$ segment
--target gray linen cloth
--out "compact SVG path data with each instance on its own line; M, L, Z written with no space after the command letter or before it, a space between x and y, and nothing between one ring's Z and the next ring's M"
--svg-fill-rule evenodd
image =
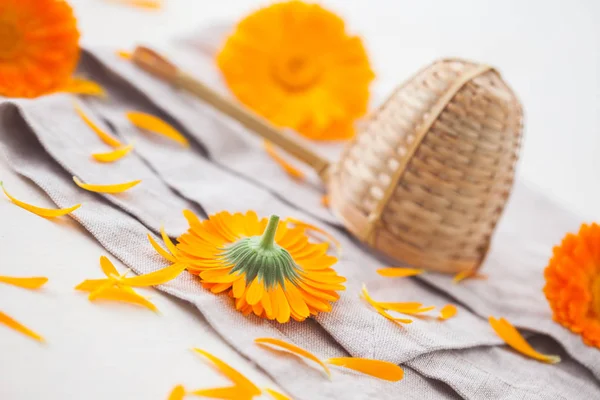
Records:
M226 296L216 296L202 289L195 278L186 273L159 289L196 305L206 319L233 347L252 360L296 399L369 399L426 398L511 399L600 398L600 351L583 345L580 338L553 322L541 289L543 285L542 271L554 245L565 232L576 230L580 221L521 183L517 183L508 208L495 235L492 250L483 268L490 278L452 286L449 277L431 274L415 279L389 279L378 276L374 269L386 265L345 233L331 213L319 204L322 193L317 183L301 184L290 179L263 151L260 139L199 101L155 79L108 51L85 52L79 71L102 84L109 93L109 100L78 99L98 123L126 141L135 140L135 152L117 163L100 165L90 160L89 155L103 145L73 111L72 96L54 95L35 100L3 101L0 105L0 145L11 167L37 184L61 207L83 201L85 205L73 215L111 253L140 274L165 266L144 237L164 225L173 237L187 229L180 212L187 207L201 214L224 210L235 211L255 210L262 215L292 216L324 227L341 240L344 254L336 269L348 279L347 288L331 312L302 323L280 324L237 313ZM274 355L254 345L253 339L262 336L278 337L298 344L323 357L347 355L382 359L402 364L406 371L405 380L392 384L339 369L331 382L294 357ZM457 316L445 322L417 319L410 325L400 326L385 319L358 297L362 283L366 284L374 298L389 301L417 301L438 306L454 301L460 306ZM166 49L169 56L197 77L225 92L212 61L219 34L214 29ZM527 359L504 346L486 322L489 315L507 317L514 325L531 331L528 337L539 350L561 355L563 362L552 366ZM123 116L128 109L149 112L170 122L194 141L191 149L136 131ZM139 186L121 195L95 195L77 188L71 180L72 174L93 183L113 183L143 178ZM335 148L318 148L326 154L335 153Z

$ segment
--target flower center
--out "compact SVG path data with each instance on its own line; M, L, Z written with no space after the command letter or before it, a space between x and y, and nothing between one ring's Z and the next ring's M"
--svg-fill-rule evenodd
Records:
M320 77L322 72L319 63L312 59L299 55L288 55L280 58L274 62L272 72L275 80L290 91L300 91L308 89L315 84Z
M221 255L229 264L234 265L229 274L236 273L244 273L247 287L256 277L262 281L267 290L278 284L285 288L285 280L295 284L300 278L298 272L302 269L296 264L288 251L276 244L274 240L279 221L279 217L274 215L270 219L268 224L262 236L256 236L244 238L226 247Z
M21 40L21 35L15 24L5 21L0 20L0 59L8 59L13 57L19 47Z
M596 318L600 320L600 276L598 276L593 280L591 288L592 299L591 306L592 312Z

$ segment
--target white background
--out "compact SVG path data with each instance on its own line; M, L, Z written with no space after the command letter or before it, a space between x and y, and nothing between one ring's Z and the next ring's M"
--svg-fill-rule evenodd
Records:
M350 30L364 36L378 77L374 87L374 97L379 100L420 67L437 58L449 56L464 57L496 66L521 98L526 112L525 140L518 175L532 183L581 216L583 221L600 220L600 2L595 0L563 1L483 1L331 0L322 2L345 17ZM50 222L24 211L0 198L0 275L46 275L51 281L39 294L3 285L0 289L0 309L45 335L49 344L40 345L0 326L0 399L163 399L177 382L195 389L227 382L187 349L195 345L214 352L263 385L269 382L249 363L221 342L190 307L154 291L148 291L164 314L160 316L126 305L94 305L70 289L84 278L101 277L97 261L104 250L72 221ZM112 4L102 0L73 0L85 44L130 49L137 43L164 43L171 35L182 34L208 23L236 19L263 3L251 0L166 0L163 11L145 11ZM0 177L14 195L39 205L52 205L40 191L11 172L1 160Z

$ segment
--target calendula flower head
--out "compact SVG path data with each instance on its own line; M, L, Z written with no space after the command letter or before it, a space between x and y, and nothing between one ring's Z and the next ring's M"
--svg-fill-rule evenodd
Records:
M189 272L200 277L203 285L214 293L227 292L235 301L236 308L246 315L250 313L282 323L288 322L290 318L301 321L320 312L331 311L331 303L340 299L336 291L345 290L341 283L346 281L331 268L338 259L327 254L329 243L310 243L305 232L306 228L301 226L291 228L277 217L259 219L255 212L250 211L245 214L221 212L202 222L191 212L186 210L184 214L190 225L189 230L178 238L178 261L186 264Z
M230 89L241 102L278 126L292 128L308 138L322 140L348 139L354 135L353 122L366 112L369 98L369 85L374 76L361 39L346 32L344 22L340 17L318 5L297 1L289 1L271 5L249 15L240 22L218 55L217 62Z
M55 91L67 84L77 64L79 53L79 35L72 9L64 0L1 0L0 5L0 96L13 97L35 97Z
M555 321L568 328L573 332L581 335L585 344L600 348L600 225L595 224L589 225L583 224L577 234L567 234L560 245L553 248L553 255L545 271L546 284L543 290L553 312L553 317Z

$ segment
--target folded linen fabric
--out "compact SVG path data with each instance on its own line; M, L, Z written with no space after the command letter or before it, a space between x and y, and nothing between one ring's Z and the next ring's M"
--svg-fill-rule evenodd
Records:
M291 216L326 227L341 240L344 254L335 269L348 278L347 288L331 313L320 315L312 321L282 325L238 314L225 296L215 296L204 290L188 273L160 289L195 304L220 334L244 355L252 359L296 399L439 398L594 398L600 394L600 352L582 344L580 339L553 322L541 290L543 283L542 272L554 242L578 225L578 220L519 182L493 242L492 250L483 268L490 279L452 286L448 277L429 275L416 279L391 279L378 276L374 271L385 264L345 234L333 216L320 205L321 192L317 186L292 182L264 152L259 139L197 100L158 81L108 51L95 51L84 54L80 71L105 86L111 101L85 99L86 110L127 142L135 137L137 151L122 161L101 169L88 158L99 142L93 135L86 135L69 96L55 95L32 101L4 102L0 105L0 144L13 168L39 185L59 206L84 200L86 205L73 215L104 247L140 274L163 266L144 237L165 223L170 235L177 236L187 228L180 214L185 207L209 213L252 209L263 215ZM280 337L303 346L320 356L349 355L382 359L403 364L407 371L405 379L394 384L343 372L331 382L293 358L273 356L256 347L251 340L259 336ZM375 298L388 301L415 301L438 306L457 299L460 305L457 317L444 322L415 319L410 326L399 326L385 319L358 297L363 282ZM519 326L543 334L532 337L538 348L562 355L563 362L553 366L526 359L506 348L487 324L487 315L504 316ZM211 50L220 38L210 31L165 50L172 58L198 77L223 91L213 65ZM140 135L126 120L123 113L132 110L148 112L171 122L198 144L188 150L151 136ZM91 181L106 176L117 182L143 178L141 189L122 196L99 196L82 191L72 184L69 174Z

